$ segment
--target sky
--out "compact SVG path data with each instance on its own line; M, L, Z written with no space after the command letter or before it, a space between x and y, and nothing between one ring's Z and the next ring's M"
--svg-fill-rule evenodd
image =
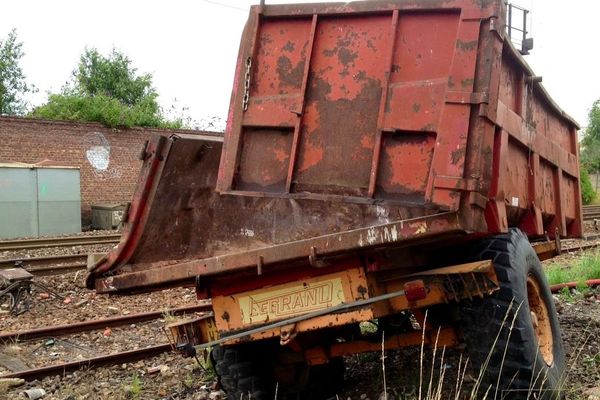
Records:
M48 92L58 92L69 79L85 47L95 47L106 55L113 47L128 55L139 72L152 74L162 107L168 111L175 107L174 116L180 115L182 109L194 120L202 122L215 116L225 120L229 102L239 41L248 13L249 6L260 0L173 0L169 1L145 0L106 0L102 1L62 0L20 0L3 3L0 13L0 38L6 38L11 29L16 28L19 38L24 44L23 69L28 81L40 90L29 99L33 106L44 103ZM600 8L600 2L596 0L516 0L512 2L531 10L531 30L534 41L534 49L526 59L537 74L542 76L544 86L559 105L582 125L586 125L587 114L594 100L600 98L600 52L596 51L597 41L595 31ZM298 2L294 1L266 0L267 4Z

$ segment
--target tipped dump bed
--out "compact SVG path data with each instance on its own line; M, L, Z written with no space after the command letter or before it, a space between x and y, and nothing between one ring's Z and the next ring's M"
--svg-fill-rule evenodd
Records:
M549 236L574 237L581 235L581 214L576 123L556 106L504 33L505 9L501 0L404 0L252 7L242 38L225 136L193 136L153 137L146 150L142 172L119 246L92 269L88 283L101 291L127 291L192 282L197 276L208 277L253 268L259 271L322 263L329 258L373 254L391 247L407 247L421 243L505 232L510 227L519 227L531 237Z

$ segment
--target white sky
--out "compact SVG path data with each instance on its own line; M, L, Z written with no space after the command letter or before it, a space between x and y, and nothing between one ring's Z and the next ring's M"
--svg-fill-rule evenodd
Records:
M129 56L139 72L152 72L161 103L166 108L175 103L180 107L189 107L188 114L195 120L216 116L226 118L240 36L247 17L248 7L260 0L177 0L169 1L145 0L108 0L92 2L79 0L21 0L3 2L0 12L0 38L4 39L12 28L16 28L26 54L21 63L28 80L39 88L39 92L30 99L34 106L44 102L48 91L57 92L69 78L85 46L97 48L105 54L114 46ZM581 124L586 125L587 113L593 101L600 97L600 54L597 50L597 17L600 13L600 2L595 0L517 0L513 2L532 10L532 32L535 44L531 55L526 58L537 74L543 77L544 86L561 107ZM267 4L299 1L267 0Z

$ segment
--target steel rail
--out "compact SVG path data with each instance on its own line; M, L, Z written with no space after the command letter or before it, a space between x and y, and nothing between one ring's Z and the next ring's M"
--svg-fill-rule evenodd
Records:
M0 241L0 251L31 249L55 247L59 247L85 245L106 244L116 243L121 239L121 234L107 234L109 235L86 236L77 236L61 237L47 238L25 239Z
M561 248L562 252L572 252L581 251L593 248L599 247L600 243L587 243L589 244L574 245L567 247L565 247Z
M581 285L591 287L600 286L600 279L591 279L581 282L566 282L553 285L550 286L550 292L555 293L561 292L560 291L565 288L577 288L581 286Z
M25 269L29 272L35 276L47 276L64 274L83 270L87 267L87 263L79 263L77 264L65 265L47 266L43 267L31 268Z
M600 219L600 206L598 205L589 205L587 206L583 206L582 208L583 220L586 221L597 219Z
M210 301L206 301L200 304L160 311L155 311L95 320L91 320L75 323L45 327L29 330L5 333L0 334L0 343L15 342L50 337L57 337L71 334L87 332L95 330L124 325L156 319L167 313L175 315L179 315L187 313L212 311L212 307Z
M59 375L82 368L88 368L106 365L110 365L136 361L158 355L173 349L170 343L151 346L145 348L98 356L92 358L37 368L13 372L9 374L0 376L0 378L21 378L27 380L38 379L54 375Z
M0 269L19 267L23 268L32 274L38 276L43 276L61 274L83 269L87 266L87 254L78 254L74 255L63 255L40 257L22 258L16 258L0 260Z
M583 220L586 221L592 221L590 220L600 219L600 212L598 213L583 214Z

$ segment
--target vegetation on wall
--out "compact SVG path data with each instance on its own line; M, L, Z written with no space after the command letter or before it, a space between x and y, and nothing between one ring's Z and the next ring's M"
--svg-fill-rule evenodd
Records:
M131 127L135 126L146 127L177 128L182 127L181 119L171 121L166 118L157 100L158 94L152 84L152 74L139 74L127 56L115 49L107 56L102 55L96 48L84 50L77 67L73 72L72 79L59 93L49 94L47 103L33 110L30 116L58 120L99 122L110 127Z

